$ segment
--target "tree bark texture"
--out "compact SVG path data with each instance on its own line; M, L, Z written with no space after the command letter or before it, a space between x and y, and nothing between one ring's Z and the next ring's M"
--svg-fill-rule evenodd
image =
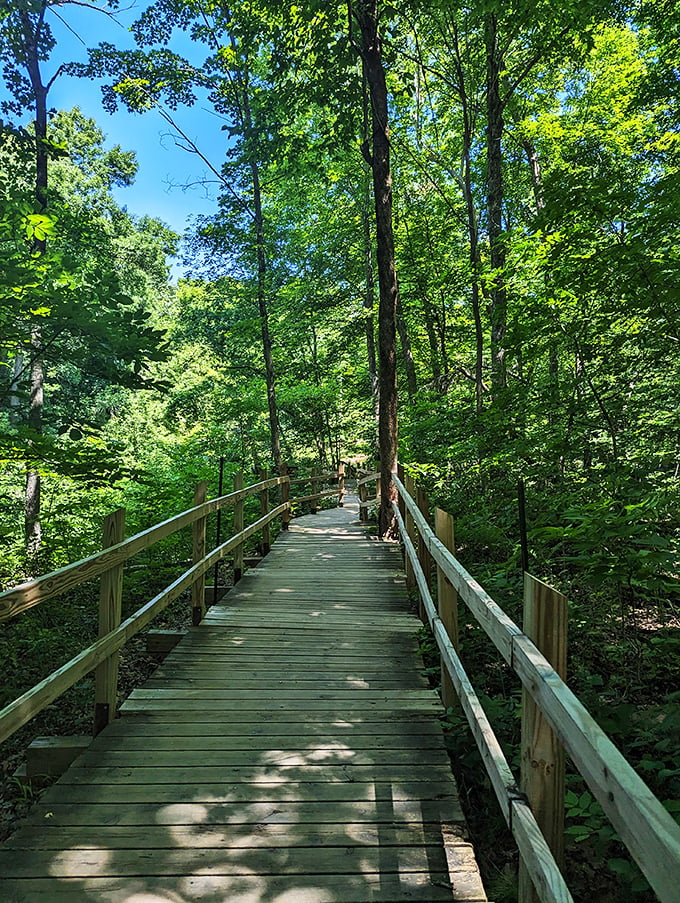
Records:
M392 220L392 196L387 91L380 36L378 29L379 0L358 0L350 7L361 33L360 52L368 85L371 104L372 149L371 158L375 207L379 297L379 331L380 395L379 432L381 483L381 503L379 513L379 531L382 536L388 531L393 521L391 505L396 498L396 488L391 477L397 467L398 429L397 404L396 333L398 292Z

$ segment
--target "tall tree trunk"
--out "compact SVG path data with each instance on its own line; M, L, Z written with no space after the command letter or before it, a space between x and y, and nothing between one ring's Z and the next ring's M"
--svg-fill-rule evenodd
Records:
M21 15L25 41L24 51L35 104L35 197L38 210L44 212L47 207L48 174L47 115L48 86L43 84L40 68L40 55L41 35L46 7L44 2L35 27L27 13ZM28 425L37 436L43 433L44 377L44 353L42 327L37 318L30 327L30 368ZM28 558L34 558L40 551L42 539L41 514L41 474L32 463L27 466L25 498L25 545ZM34 239L34 252L38 255L44 255L46 248L45 240Z
M364 314L368 369L371 393L372 407L375 426L374 443L378 448L379 406L379 384L377 368L374 326L374 307L375 281L373 265L373 251L371 233L371 219L369 211L370 197L370 178L367 173L366 184L366 192L362 209L362 219L364 243L364 267L365 271Z
M505 279L506 251L502 225L503 183L501 141L504 127L503 108L500 92L500 78L503 66L499 44L496 14L490 13L485 19L485 36L487 71L486 101L487 113L487 206L490 258L492 272L491 289L491 388L497 392L505 387L507 378L506 371L507 294Z
M8 396L9 412L9 419L11 425L17 426L21 419L20 408L21 403L19 395L24 372L24 355L21 353L17 353L12 364L13 370Z
M523 146L529 167L537 214L545 209L545 202L540 161L537 151L533 143L526 137L523 141ZM548 414L548 420L552 424L555 420L560 400L559 365L558 348L556 340L552 339L549 343L548 354L548 365L550 392L550 402ZM546 269L544 280L547 294L550 290L551 276L550 270Z
M408 215L404 220L406 229L407 249L419 296L423 306L423 312L428 339L430 355L430 362L433 380L438 384L441 377L441 370L439 358L440 347L437 332L436 316L433 305L428 293L427 280L422 268L416 258L412 247L410 231L408 225ZM430 234L429 225L426 220L426 231L431 253L434 254ZM410 392L411 397L416 392Z
M417 391L417 385L414 360L413 354L402 306L400 294L397 294L396 324L400 342L406 375L409 401L413 400Z
M42 332L39 324L34 324L31 331L31 350L32 360L30 370L30 385L28 426L35 434L40 435L43 429L44 377ZM41 474L34 466L28 465L26 477L25 510L25 533L26 551L29 558L35 558L40 551L42 538L41 516Z
M254 217L255 223L258 267L257 296L265 370L270 431L271 455L277 474L281 464L281 453L278 412L276 393L276 381L270 333L266 283L267 271L261 191L258 164L252 160L250 164L252 180Z
M249 164L251 176L253 199L253 217L256 236L257 269L257 300L264 360L270 430L270 440L272 461L278 473L281 463L281 451L278 409L276 393L276 380L269 326L269 315L267 293L267 266L264 231L264 219L262 207L262 196L258 162L253 145L257 148L257 141L251 113L248 78L240 78L242 127L246 145L250 145L249 150ZM237 50L235 39L231 36L232 49Z
M455 61L463 118L463 148L462 157L463 169L462 188L465 202L469 244L469 254L471 285L471 301L475 335L475 365L474 372L475 394L475 407L477 415L482 412L484 385L483 376L484 352L484 336L481 309L481 262L477 211L474 198L471 162L473 134L473 116L466 88L465 74L459 40L458 29L454 26L454 41Z
M371 103L372 147L371 159L375 205L379 296L379 338L380 386L379 435L381 475L381 502L379 514L379 533L384 536L393 522L392 504L396 499L396 489L392 477L397 468L398 432L396 350L396 317L398 298L398 286L395 262L392 220L392 188L391 183L387 91L383 65L381 40L378 30L378 0L357 0L353 5L350 0L350 13L353 13L361 34L360 52L365 68Z

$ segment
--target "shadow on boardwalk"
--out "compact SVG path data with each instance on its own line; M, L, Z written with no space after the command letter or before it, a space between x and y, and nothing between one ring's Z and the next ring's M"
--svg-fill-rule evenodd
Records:
M104 731L50 791L28 821L0 851L0 897L6 901L124 901L128 903L341 903L485 899L470 847L460 839L463 821L436 717L440 702L425 682L414 636L420 623L409 612L396 546L369 540L353 504L297 520L272 550L168 657L153 677L123 705L124 716Z

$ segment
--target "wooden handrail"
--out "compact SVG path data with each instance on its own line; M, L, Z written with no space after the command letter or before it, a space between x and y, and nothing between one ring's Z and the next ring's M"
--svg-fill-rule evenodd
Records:
M397 503L393 503L392 508L396 518L406 552L411 562L416 583L420 592L424 610L444 662L469 723L503 815L521 851L525 852L531 864L529 870L535 884L543 888L542 899L547 903L573 903L573 899L525 798L520 794L514 777L497 738L434 604L416 549L408 533Z
M371 482L375 482L380 476L380 471L376 471L365 476L357 481L357 487L364 485Z
M338 478L338 474L336 470L335 472L330 472L318 474L313 474L309 476L291 478L290 481L290 485L292 485L319 482L323 482Z
M205 573L233 549L241 550L246 539L263 529L274 519L289 512L293 503L324 498L342 493L341 487L298 499L287 499L270 511L268 501L261 506L267 509L257 521L236 533L209 553L205 554L205 519L209 513L233 504L237 510L236 527L241 526L242 519L241 506L246 497L259 494L263 497L269 488L280 485L287 490L290 482L287 474L264 480L215 499L197 504L193 508L73 564L0 594L0 622L14 615L99 575L103 575L103 579L119 570L124 562L143 549L190 524L194 525L194 563L184 573L127 619L107 632L68 662L0 711L0 743L10 736L94 668L111 659L128 640L142 629L168 605L187 589L192 588L194 623L203 610L203 581ZM322 474L313 476L313 482L332 479L338 474ZM204 483L197 488L197 499L205 498ZM109 688L115 699L115 680ZM114 717L110 710L105 718Z
M541 653L437 538L399 478L394 475L395 484L427 548L508 664L513 668L558 736L599 803L662 903L674 903L680 883L680 828ZM418 588L428 587L423 574Z
M192 584L230 551L289 508L289 503L284 503L273 509L267 514L227 540L186 571L172 583L114 629L83 650L67 663L0 711L0 743L9 737L95 667L119 649Z
M293 504L319 500L332 496L339 495L341 490L337 489L333 489L331 490L326 490L319 493L302 497L298 497L290 499L291 506Z
M0 593L0 623L34 606L63 593L91 579L120 564L164 538L217 510L234 504L238 501L289 480L280 475L193 507L123 541L55 571Z

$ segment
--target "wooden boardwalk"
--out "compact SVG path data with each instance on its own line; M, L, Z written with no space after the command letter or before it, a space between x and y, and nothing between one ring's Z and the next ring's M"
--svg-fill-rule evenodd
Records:
M29 821L0 848L0 899L4 903L86 901L138 903L357 903L361 901L485 901L471 849L460 837L463 820L436 716L441 704L423 676L415 636L420 622L409 611L397 546L375 541L359 523L353 498L346 507L296 519L259 566L251 570L165 660L154 676L123 705L123 716L103 732L34 809Z

